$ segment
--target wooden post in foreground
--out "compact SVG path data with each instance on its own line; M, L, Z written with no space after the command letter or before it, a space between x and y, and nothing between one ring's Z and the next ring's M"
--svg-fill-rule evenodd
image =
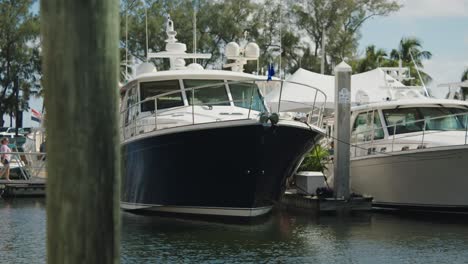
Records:
M335 198L340 198L349 199L350 195L350 137L350 128L351 84L351 78L352 68L343 61L334 68L335 76L335 134L334 147L335 145L334 158L334 188Z
M46 117L48 177L47 184L47 263L118 263L120 256L120 245L119 178L120 164L118 129L118 50L119 0L40 0L41 27L43 39L43 59Z

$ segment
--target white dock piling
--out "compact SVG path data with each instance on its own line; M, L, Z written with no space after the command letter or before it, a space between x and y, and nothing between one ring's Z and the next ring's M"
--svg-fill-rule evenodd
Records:
M334 68L335 76L335 125L336 123L334 145L335 149L334 154L334 190L335 198L339 198L348 200L350 196L349 186L350 172L350 117L351 95L351 77L352 69L348 64L343 61Z

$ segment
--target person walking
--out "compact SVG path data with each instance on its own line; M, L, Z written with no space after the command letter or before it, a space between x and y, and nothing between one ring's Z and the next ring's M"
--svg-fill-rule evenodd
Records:
M0 150L1 156L0 154L1 161L3 165L3 169L0 174L0 177L3 177L4 174L7 181L10 181L10 177L9 179L10 173L10 168L11 154L7 154L11 152L12 152L10 148L8 146L9 141L8 138L3 138L0 142L1 143Z

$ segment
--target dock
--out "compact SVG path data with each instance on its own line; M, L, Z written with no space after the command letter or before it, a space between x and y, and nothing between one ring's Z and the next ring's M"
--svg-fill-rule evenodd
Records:
M283 196L280 202L281 207L287 210L296 211L307 213L316 214L330 212L343 212L366 211L370 211L372 208L372 197L351 197L347 200L342 198L323 198L315 196L299 194L293 190L287 190Z
M46 193L46 179L42 178L34 178L27 180L13 180L9 181L2 179L0 181L0 195L2 198L15 197L44 197Z

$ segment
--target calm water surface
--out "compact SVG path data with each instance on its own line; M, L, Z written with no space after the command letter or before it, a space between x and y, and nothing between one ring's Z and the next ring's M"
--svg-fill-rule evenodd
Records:
M339 219L331 216L314 217L281 212L275 212L272 216L258 223L226 224L195 220L189 220L152 216L145 216L122 213L122 263L468 263L468 217L421 215L363 214ZM45 263L46 216L44 199L17 199L15 200L0 200L0 263Z

